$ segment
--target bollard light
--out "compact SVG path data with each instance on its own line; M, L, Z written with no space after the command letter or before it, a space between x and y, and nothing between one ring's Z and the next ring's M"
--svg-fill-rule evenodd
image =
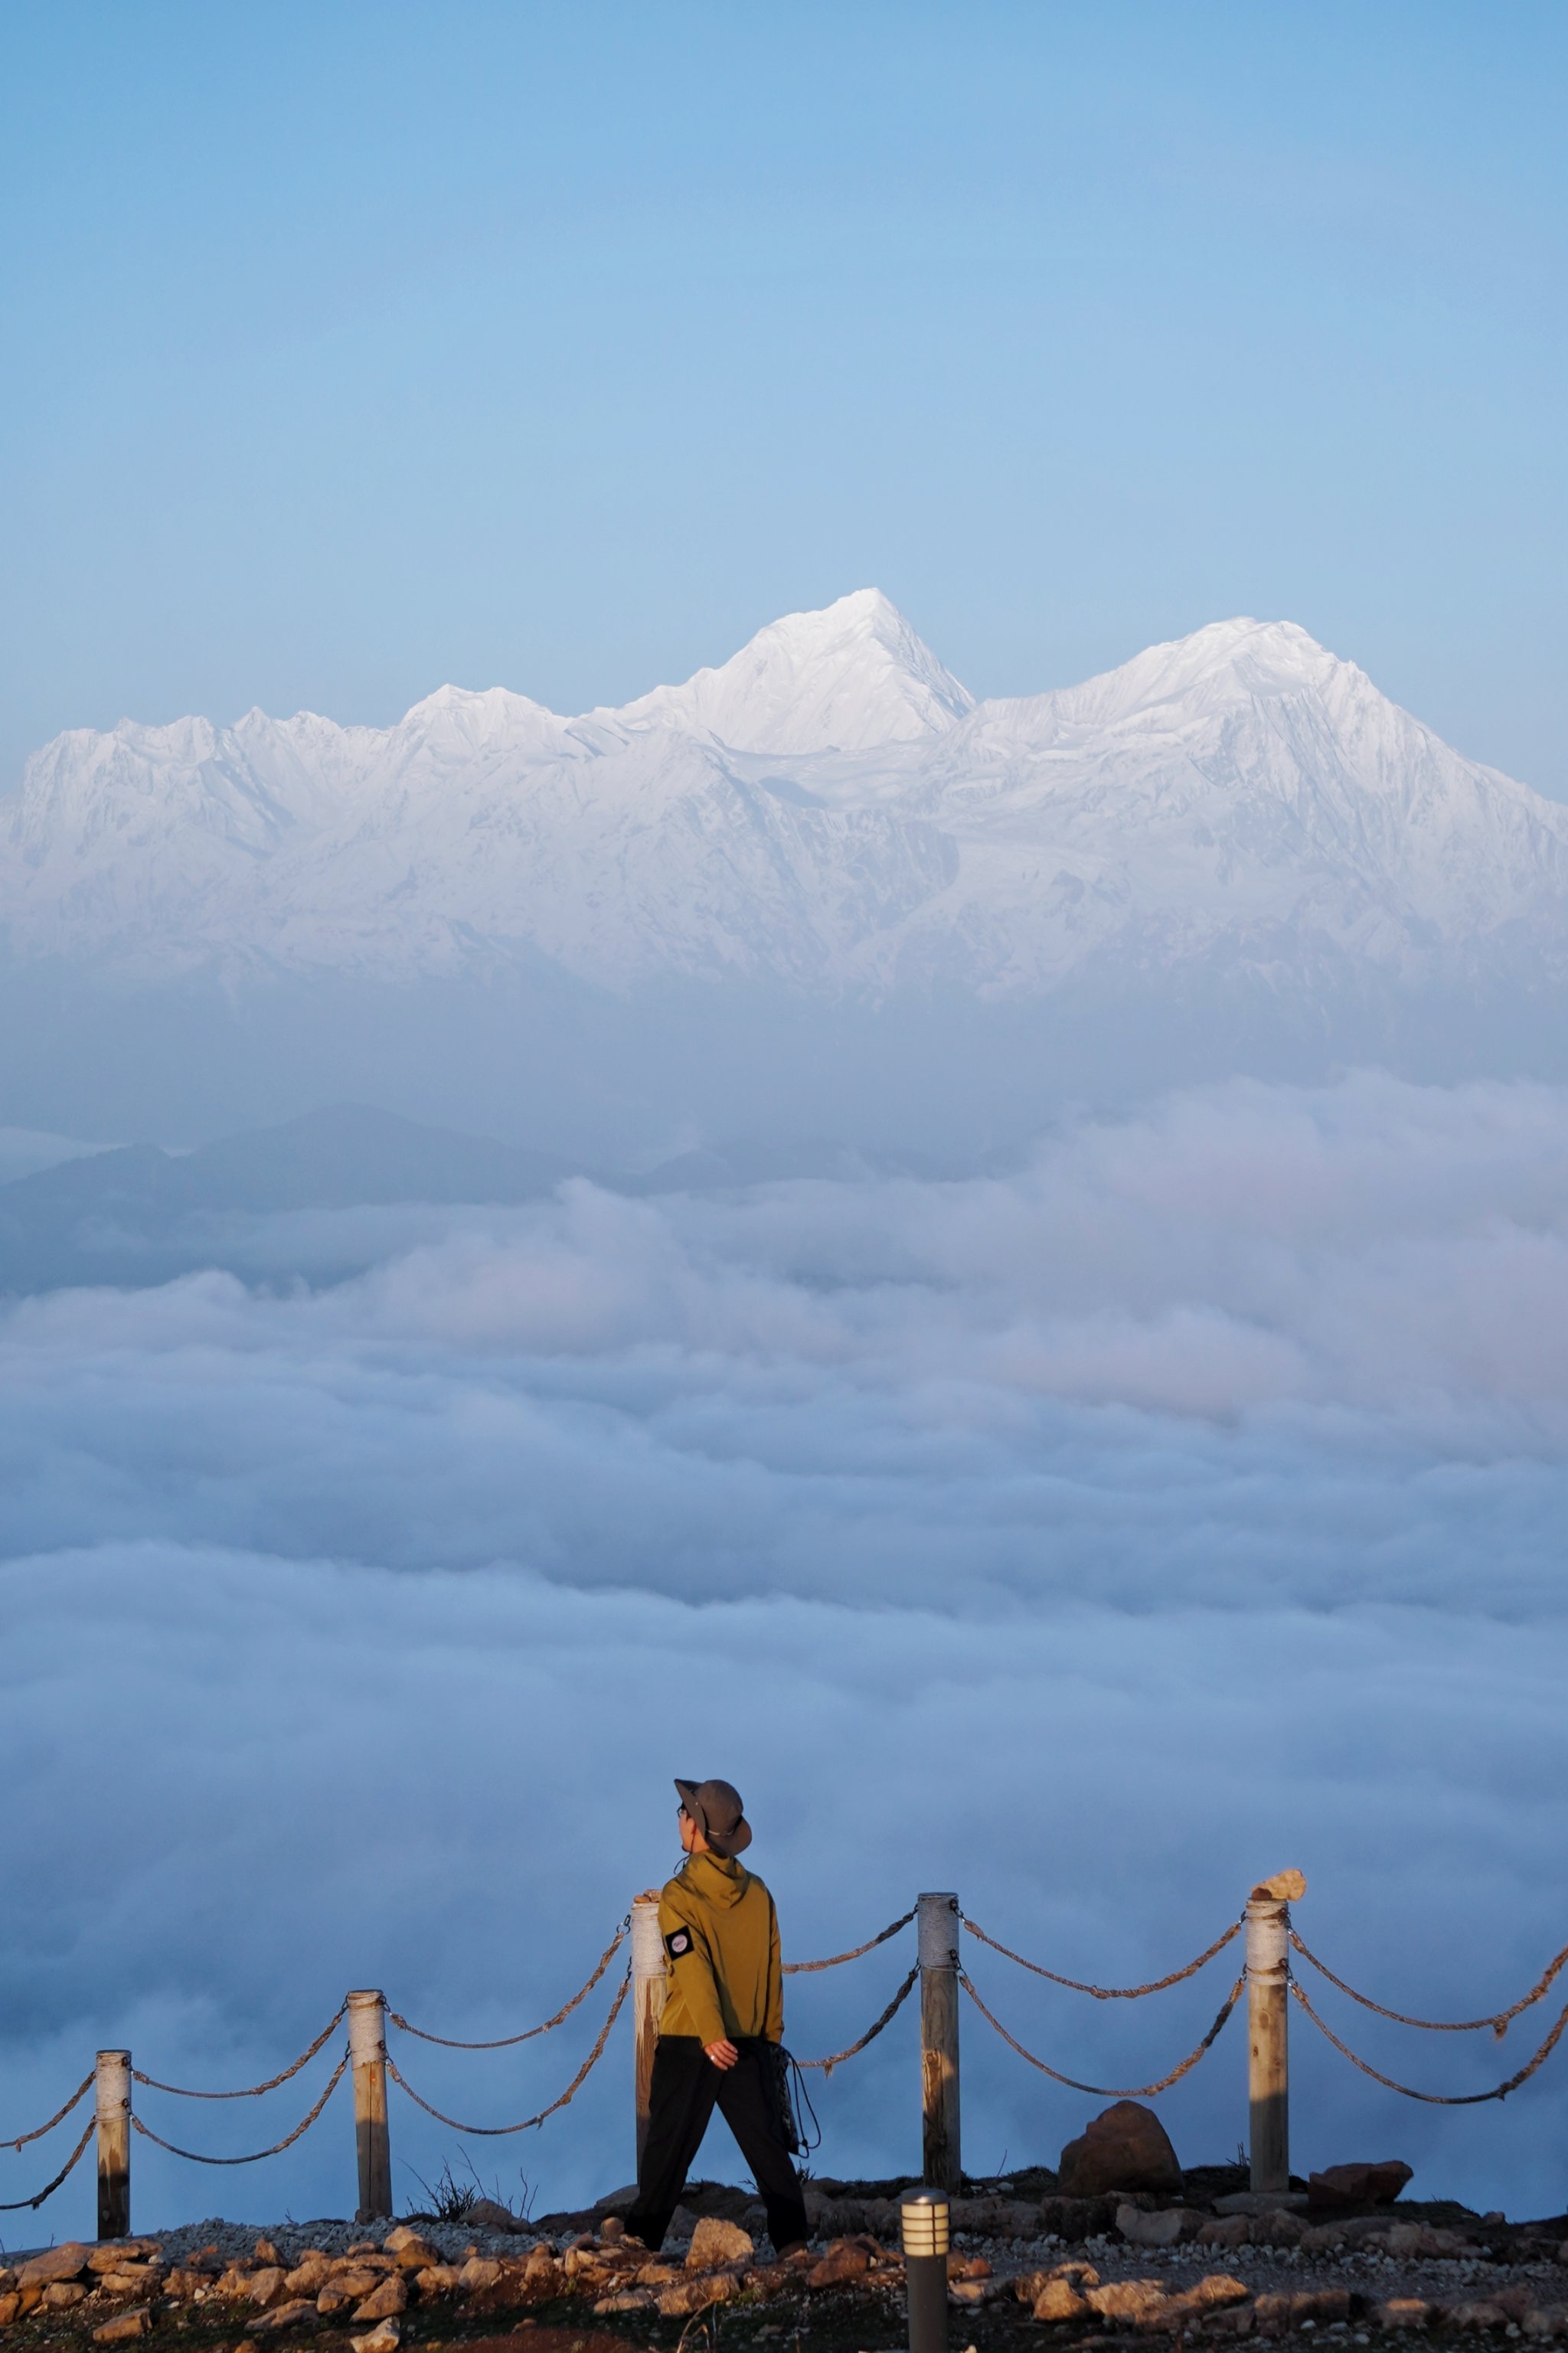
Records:
M940 2189L923 2189L908 2193L900 2202L901 2245L905 2259L910 2353L947 2353L947 2261L951 2216L947 2196Z

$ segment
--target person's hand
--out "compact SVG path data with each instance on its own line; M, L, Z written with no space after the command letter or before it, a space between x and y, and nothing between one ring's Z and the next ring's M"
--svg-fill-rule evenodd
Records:
M731 2069L738 2063L739 2052L734 2043L727 2040L720 2040L705 2045L705 2054L712 2064L722 2072Z

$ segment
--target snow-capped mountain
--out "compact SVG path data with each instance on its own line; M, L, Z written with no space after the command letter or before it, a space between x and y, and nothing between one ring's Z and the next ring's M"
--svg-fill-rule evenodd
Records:
M936 985L984 998L1037 997L1098 976L1120 989L1179 973L1237 974L1287 993L1375 978L1406 989L1484 976L1556 980L1568 964L1568 811L1458 754L1293 624L1216 623L1077 687L977 705L879 592L865 591L766 627L731 660L624 706L563 719L517 693L441 688L390 729L342 728L315 714L71 732L37 753L0 815L0 917L15 962L65 957L133 974L338 971L383 980L545 962L619 991L653 977L745 978L877 1000Z

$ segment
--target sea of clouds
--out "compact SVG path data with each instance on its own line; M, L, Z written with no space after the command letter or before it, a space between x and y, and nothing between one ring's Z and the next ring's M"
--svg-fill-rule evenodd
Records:
M632 1200L582 1182L525 1209L374 1211L270 1219L232 1238L252 1277L209 1271L142 1292L57 1292L0 1311L0 1579L6 1643L0 1774L8 1899L0 1914L0 2136L40 2121L106 2043L180 2084L255 2082L295 2055L351 1985L378 1985L414 2023L475 2038L532 2023L578 1986L634 1894L672 1867L675 1773L734 1778L797 1957L857 1943L933 1886L1005 1941L1068 1974L1120 1984L1163 1972L1211 1941L1262 1874L1300 1865L1307 1941L1378 1998L1433 2017L1476 2017L1521 1993L1564 1937L1568 1743L1563 1531L1568 1524L1568 1092L1524 1084L1426 1090L1365 1074L1318 1091L1236 1082L1057 1131L1005 1178L780 1183L727 1195ZM1422 2107L1360 2076L1294 2019L1294 2164L1405 2154L1422 2192L1540 2213L1564 2204L1563 2052L1503 2107ZM519 2142L453 2134L393 2094L395 2180L406 2205L446 2160L554 2207L622 2184L633 2169L626 2021L574 2107ZM976 1984L1016 2034L1066 2073L1117 2088L1163 2073L1198 2040L1232 1980L1233 1947L1195 1982L1137 2005L1060 1994L968 1942ZM248 2172L206 2173L136 2142L135 2221L344 2212L353 2203L353 2130L343 2093L297 2148ZM964 2160L973 2173L1054 2156L1100 2102L1036 2075L964 2013ZM619 1965L563 2029L519 2051L476 2057L393 2040L409 2082L465 2122L508 2122L555 2094L597 2031ZM892 2172L919 2162L912 2011L819 2091L823 2173ZM1551 2000L1494 2037L1410 2034L1321 1991L1324 2013L1384 2071L1433 2090L1479 2090L1518 2066L1558 2012ZM791 1989L787 2038L801 2056L834 2050L868 2023L913 1957L909 1933L868 1958ZM325 2080L329 2053L268 2099L213 2106L138 2093L147 2123L184 2147L237 2152L279 2137ZM1191 2162L1228 2158L1247 2128L1241 2018L1161 2109ZM87 2168L37 2216L5 2217L7 2244L92 2227ZM71 2145L68 2129L0 2161L0 2199L31 2191ZM739 2177L739 2158L717 2129L703 2168ZM357 1257L352 1280L302 1279Z

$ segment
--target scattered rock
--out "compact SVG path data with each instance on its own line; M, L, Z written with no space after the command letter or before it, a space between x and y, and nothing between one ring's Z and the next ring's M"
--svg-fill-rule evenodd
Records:
M89 2292L86 2286L75 2281L58 2280L47 2284L42 2291L42 2304L49 2309L67 2309L85 2300Z
M1245 2190L1225 2194L1213 2200L1215 2212L1222 2217L1241 2214L1252 2216L1277 2211L1304 2212L1308 2205L1308 2194L1303 2191L1259 2191Z
M1256 2325L1261 2333L1280 2335L1292 2333L1309 2321L1317 2326L1348 2319L1350 2307L1349 2290L1333 2288L1259 2295L1254 2305Z
M816 2291L837 2285L848 2280L860 2277L868 2272L876 2251L875 2243L864 2236L836 2240L830 2244L825 2254L807 2273L805 2283L808 2290Z
M394 2258L399 2269L416 2274L442 2261L440 2252L419 2233L405 2225L389 2235L384 2242L384 2250Z
M1475 2300L1457 2303L1442 2312L1440 2326L1458 2331L1477 2331L1507 2327L1509 2316L1499 2304L1490 2300Z
M658 2310L663 2317L687 2316L700 2311L711 2305L731 2300L738 2293L738 2283L733 2274L722 2271L689 2278L663 2291L658 2297Z
M1379 2325L1389 2329L1423 2328L1428 2326L1432 2316L1432 2307L1426 2300L1417 2297L1400 2297L1387 2300L1376 2308Z
M756 2248L750 2234L735 2223L710 2214L698 2220L686 2258L686 2268L691 2272L710 2271L751 2262Z
M1540 2306L1523 2315L1520 2324L1522 2331L1526 2336L1545 2337L1568 2332L1568 2305L1558 2303Z
M1251 2220L1245 2213L1217 2217L1204 2221L1196 2234L1199 2244L1215 2247L1235 2248L1250 2243Z
M7 2291L0 2295L0 2327L7 2327L19 2316L22 2300L19 2292Z
M470 2256L458 2270L457 2276L458 2285L470 2294L492 2286L500 2277L501 2266L499 2261L476 2255Z
M463 2218L466 2226L476 2229L510 2233L525 2230L528 2226L518 2220L508 2208L490 2199L481 2197L468 2210Z
M1114 2221L1122 2237L1131 2244L1159 2248L1174 2245L1182 2240L1197 2237L1206 2218L1191 2210L1175 2207L1147 2212L1135 2206L1124 2203L1118 2207Z
M1065 2196L1081 2198L1115 2190L1181 2191L1184 2179L1173 2146L1155 2113L1135 2101L1119 2101L1091 2121L1081 2137L1063 2148L1058 2169L1061 2191Z
M316 2304L303 2299L299 2299L272 2307L251 2325L258 2333L278 2331L288 2328L308 2329L316 2327L320 2317Z
M1226 2274L1208 2274L1169 2301L1173 2311L1205 2313L1238 2306L1250 2301L1252 2291L1246 2284Z
M657 2300L649 2289L631 2288L612 2294L597 2301L593 2308L596 2315L605 2315L653 2308Z
M353 2353L395 2353L400 2342L401 2332L398 2321L394 2317L387 2317L369 2333L351 2337L350 2341Z
M1304 2237L1307 2227L1300 2215L1286 2210L1278 2210L1253 2217L1249 2224L1249 2243L1261 2247L1286 2248L1298 2246Z
M101 2345L112 2345L131 2341L146 2334L152 2329L153 2323L151 2308L144 2306L121 2313L92 2330L93 2342Z
M247 2284L250 2301L258 2307L263 2308L288 2300L287 2275L282 2267L272 2265L252 2274Z
M1086 2299L1090 2308L1106 2319L1139 2327L1152 2325L1163 2315L1167 2299L1161 2281L1143 2279L1108 2283L1089 2290Z
M1413 2177L1413 2168L1402 2160L1381 2160L1337 2165L1309 2175L1308 2199L1312 2211L1358 2211L1367 2207L1392 2204Z
M161 2253L158 2241L144 2239L135 2240L128 2239L102 2243L92 2248L88 2254L88 2269L96 2274L121 2271L132 2265Z
M69 2242L35 2256L22 2265L17 2274L17 2285L22 2291L31 2286L41 2286L78 2279L88 2267L89 2249L79 2242Z
M416 2276L416 2284L422 2296L433 2296L456 2292L460 2284L460 2267L452 2264L434 2263L424 2268Z
M353 2316L354 2325L377 2323L399 2316L405 2310L408 2299L406 2284L400 2274L395 2273L383 2278L377 2286L359 2304Z
M1033 2316L1037 2321L1050 2324L1081 2320L1089 2314L1090 2307L1085 2295L1067 2277L1047 2279L1039 2287L1032 2301Z

